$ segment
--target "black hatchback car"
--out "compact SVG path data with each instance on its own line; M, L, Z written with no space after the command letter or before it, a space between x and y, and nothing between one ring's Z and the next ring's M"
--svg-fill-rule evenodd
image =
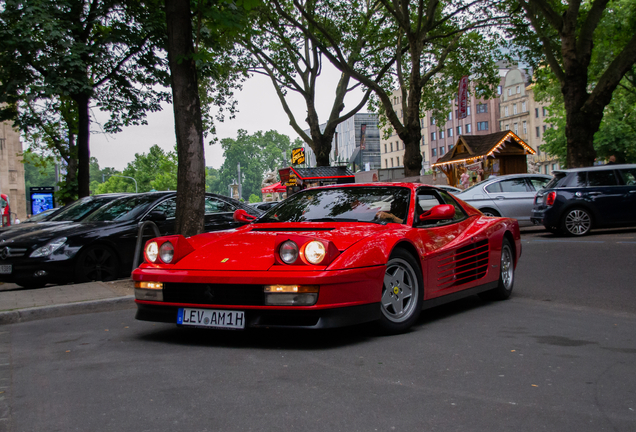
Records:
M548 230L574 236L586 235L592 228L631 226L636 224L636 164L626 164L624 165L609 165L554 171L554 177L546 186L537 193L531 216L532 222L538 225L544 225Z
M92 280L112 280L130 274L134 258L139 226L141 222L152 221L157 225L160 235L174 234L176 208L176 192L151 192L129 195L112 201L79 222L49 226L36 231L30 231L0 242L0 281L16 283L24 287L35 288L49 283L86 282ZM253 216L260 216L263 212L227 197L206 193L204 218L206 231L212 231L233 228L243 224L233 220L233 211L243 209ZM147 229L144 236L144 240L155 236Z

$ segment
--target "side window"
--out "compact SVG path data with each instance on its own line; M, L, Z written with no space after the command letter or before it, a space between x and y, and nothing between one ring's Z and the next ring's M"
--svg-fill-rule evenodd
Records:
M496 182L487 186L485 189L488 193L496 193L501 192L501 182Z
M550 180L551 179L537 178L530 178L530 182L533 188L533 189L537 191L545 187L545 186Z
M232 212L235 210L233 206L221 200L215 198L209 197L205 197L205 214L212 214L226 212Z
M159 204L151 210L158 210L163 212L166 216L166 218L176 218L176 198L171 198L164 201Z
M592 187L597 186L613 186L618 184L616 177L613 170L603 170L599 171L588 171L588 186Z
M575 175L571 175L567 185L569 187L582 187L586 186L587 182L587 173L585 172L577 172L579 173L575 173Z
M455 206L455 214L452 221L458 221L464 219L466 216L466 214L462 208L452 196L448 192L444 191L439 191L444 204L449 204Z
M623 181L625 185L632 186L636 185L636 168L632 168L634 169L626 169L620 170L621 176L622 174Z
M436 194L431 191L423 190L424 191L419 191L416 197L416 217L429 210L435 206L442 203Z
M521 179L517 179L505 180L500 182L501 188L501 192L506 193L506 192L510 193L517 192L527 192L529 191L524 178L519 178Z

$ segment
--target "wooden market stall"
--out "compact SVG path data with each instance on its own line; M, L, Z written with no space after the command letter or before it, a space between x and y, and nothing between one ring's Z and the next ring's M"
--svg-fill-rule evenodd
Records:
M447 176L450 185L458 186L461 172L466 170L473 182L493 176L522 173L527 173L527 155L532 155L536 152L512 131L502 131L486 135L463 135L459 136L455 146L447 153L436 161L431 167L439 169Z

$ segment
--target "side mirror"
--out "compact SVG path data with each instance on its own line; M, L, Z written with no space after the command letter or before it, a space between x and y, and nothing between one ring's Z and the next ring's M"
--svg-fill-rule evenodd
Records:
M455 216L455 208L453 205L445 204L435 206L428 211L419 216L419 222L426 221L435 221L451 219Z
M155 222L161 222L166 220L167 219L166 215L163 211L157 210L152 210L148 215L146 219L147 220Z
M233 213L233 217L234 221L239 222L244 222L248 223L253 221L257 218L256 217L249 214L246 210L242 209L238 209Z

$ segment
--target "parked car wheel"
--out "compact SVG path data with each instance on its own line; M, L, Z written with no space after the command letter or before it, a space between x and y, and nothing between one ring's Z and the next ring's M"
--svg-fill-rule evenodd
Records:
M386 266L383 290L381 300L381 313L380 328L386 333L394 334L404 332L414 324L418 317L422 307L423 295L423 286L419 272L419 267L411 254L398 248L392 254Z
M580 208L574 208L567 211L563 217L561 229L566 235L573 236L581 236L589 233L592 227L592 219L591 214L587 210Z
M90 246L80 253L76 266L76 275L75 282L102 281L110 281L116 279L119 274L119 261L117 255L110 247L103 245Z
M502 245L500 265L500 275L498 285L496 288L479 294L480 298L491 301L494 300L504 300L510 297L514 284L514 253L510 241L506 238L503 239Z
M495 210L490 208L485 208L480 210L485 216L494 217L501 217L501 216L498 211Z

